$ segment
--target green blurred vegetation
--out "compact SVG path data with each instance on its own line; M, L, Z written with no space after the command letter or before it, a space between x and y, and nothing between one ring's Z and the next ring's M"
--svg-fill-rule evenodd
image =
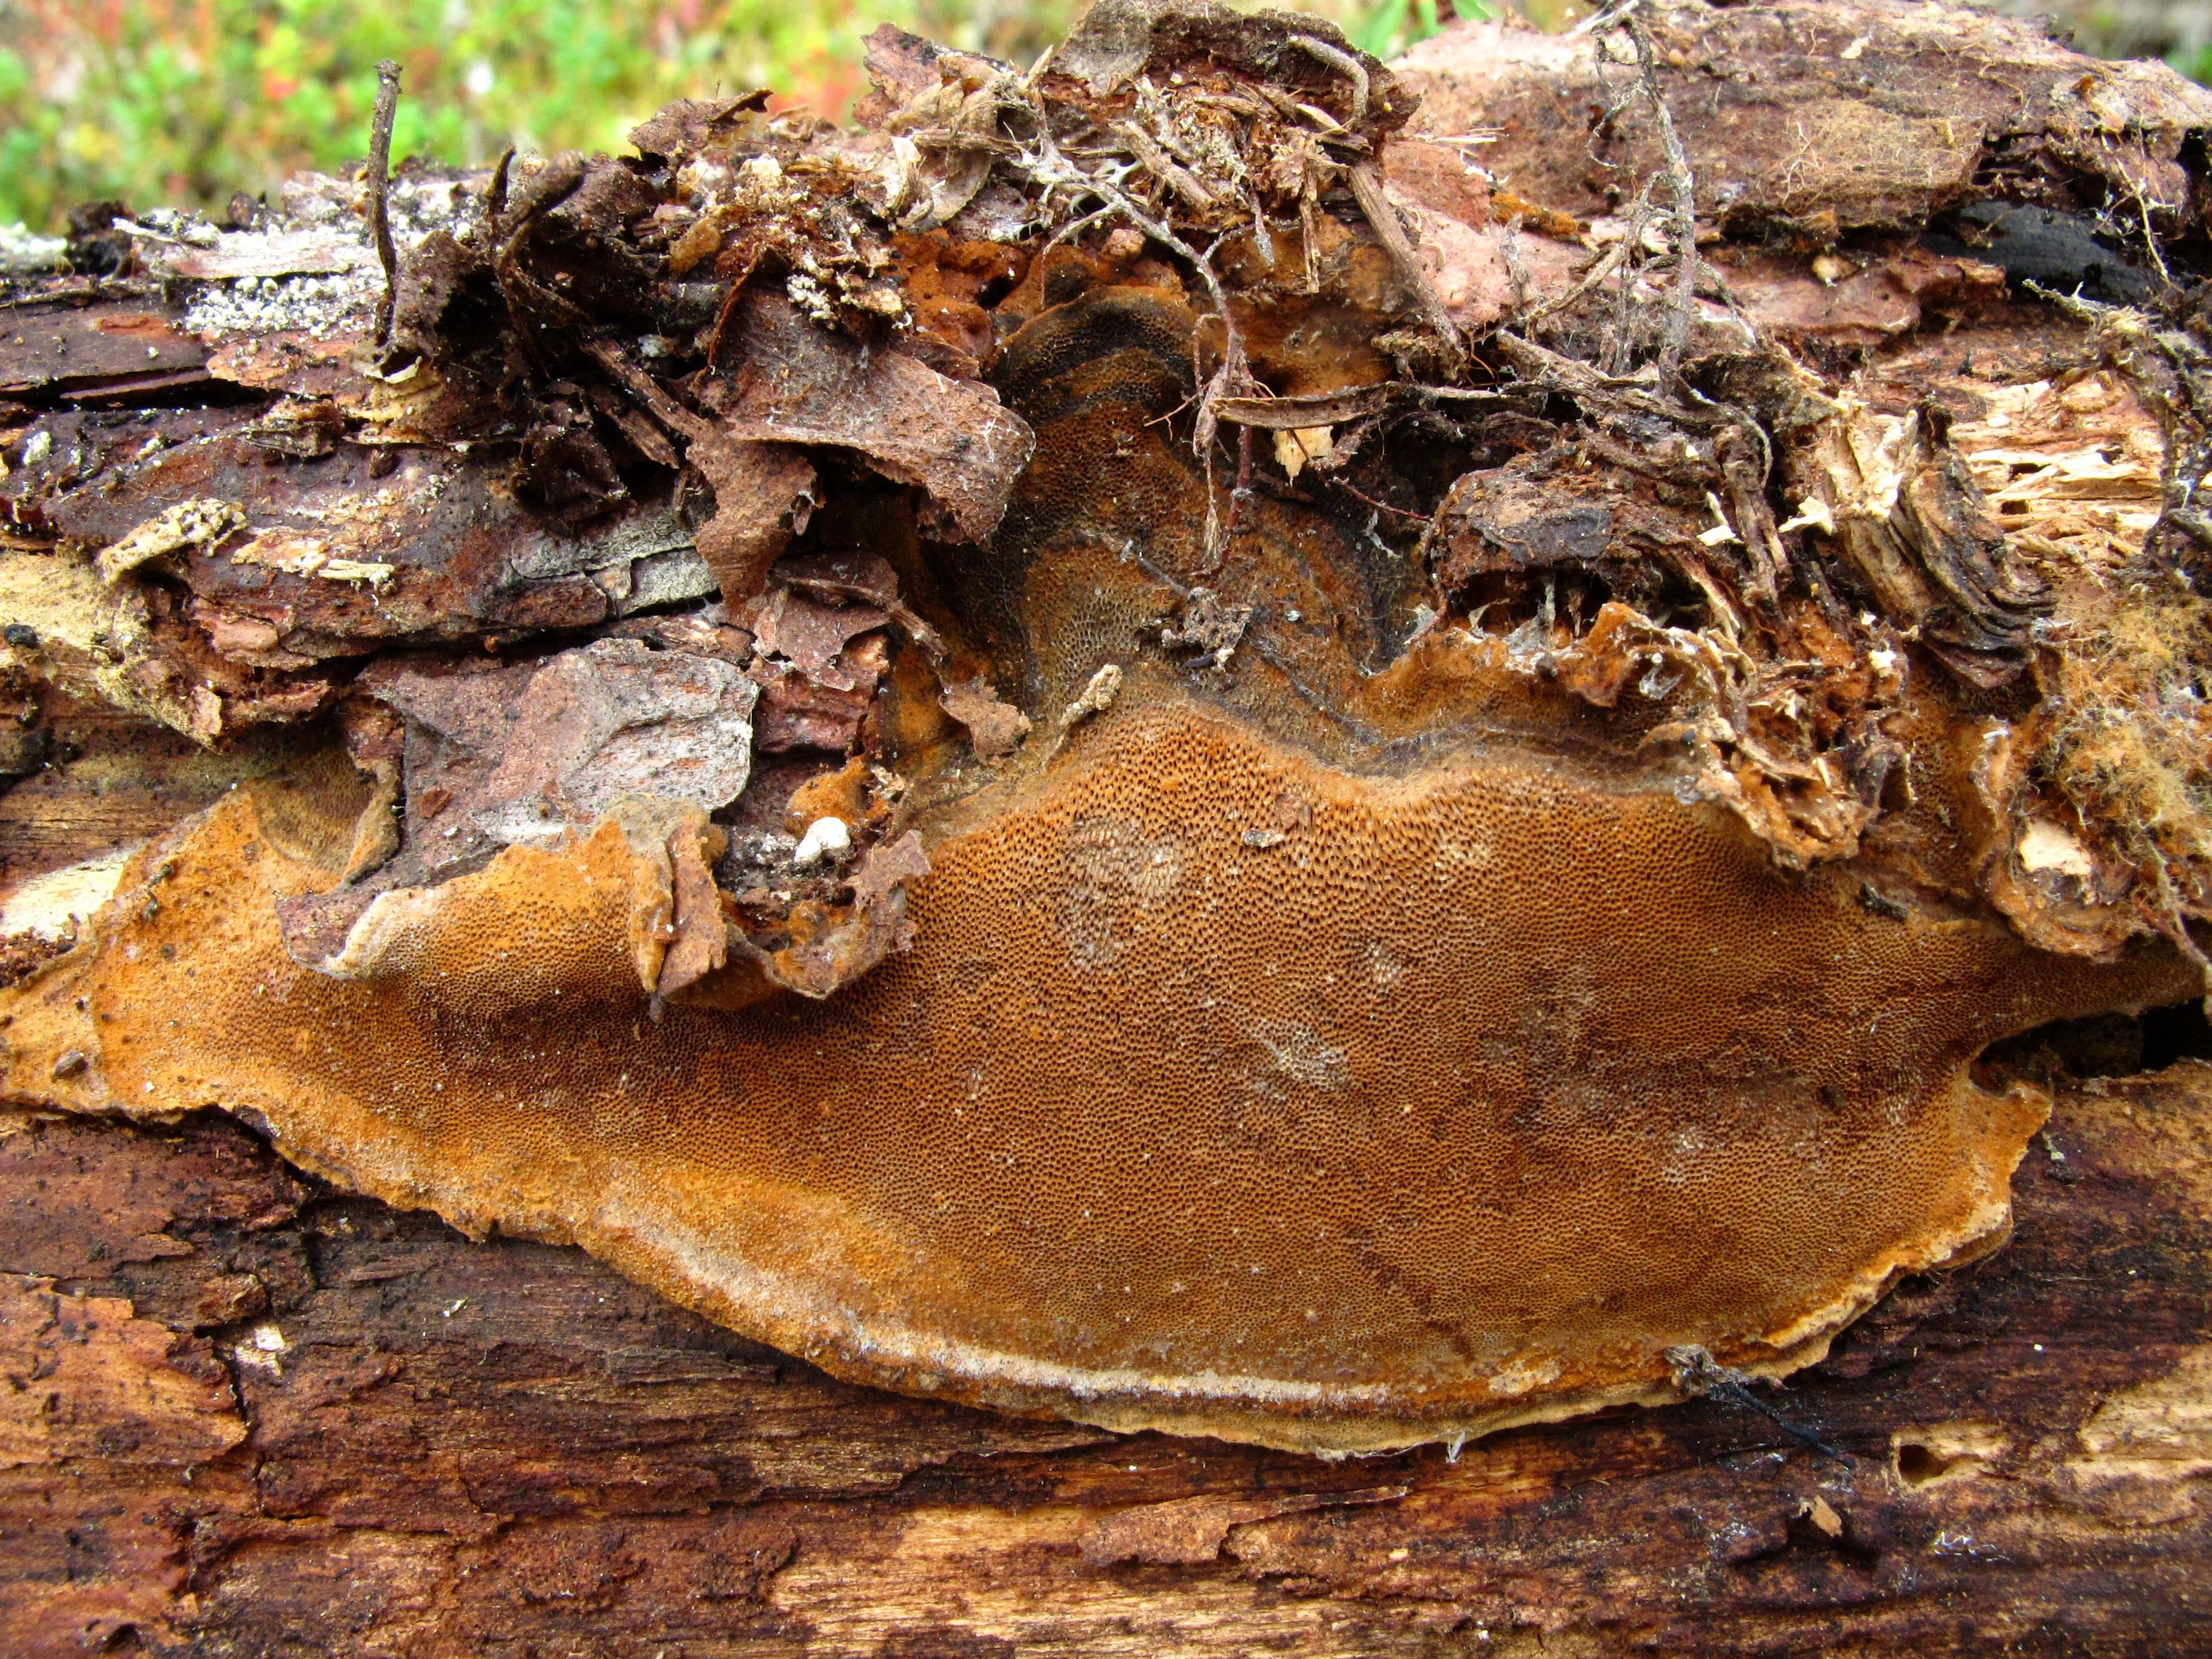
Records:
M2193 51L2176 54L2172 60L2178 68L2192 79L2203 83L2212 84L2212 43L2197 46Z
M104 198L221 210L234 190L269 191L290 170L342 166L365 153L378 59L395 58L405 70L392 155L480 165L511 143L526 150L620 149L629 127L672 98L770 86L786 103L840 115L861 88L860 37L883 20L958 46L1026 64L1081 10L1081 0L0 0L0 221L57 231L74 204ZM1437 30L1438 0L1306 0L1370 50L1385 56Z

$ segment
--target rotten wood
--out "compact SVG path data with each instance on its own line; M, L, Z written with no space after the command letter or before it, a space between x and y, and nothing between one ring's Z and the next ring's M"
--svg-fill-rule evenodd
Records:
M0 1132L0 1648L24 1656L129 1650L332 1656L522 1654L1362 1656L1505 1652L2182 1654L2212 1644L2212 1066L2186 1060L2161 1073L2071 1088L2014 1183L2015 1237L2001 1254L1957 1273L1911 1280L1774 1402L1849 1455L1844 1463L1808 1454L1759 1417L1713 1401L1339 1464L1245 1447L1015 1419L854 1388L673 1308L572 1249L465 1239L437 1222L299 1179L239 1125L198 1115L166 1130L18 1115Z
M368 183L302 178L256 231L109 213L73 276L23 279L0 308L0 1650L27 1652L1007 1655L2211 1650L2212 1033L2191 1013L2212 908L2212 610L2197 598L2212 357L2201 203L2212 98L2158 67L2096 68L2022 24L1877 0L1742 8L1656 0L1574 38L1463 25L1391 68L1285 15L1107 0L1030 74L881 31L857 131L769 117L762 95L675 106L637 131L638 158L503 159L495 177L384 166L392 78Z

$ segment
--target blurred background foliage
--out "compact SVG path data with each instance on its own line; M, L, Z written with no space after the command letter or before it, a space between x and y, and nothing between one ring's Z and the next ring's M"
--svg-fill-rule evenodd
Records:
M0 0L0 221L58 231L74 204L111 198L137 207L192 204L219 214L234 189L264 191L297 167L341 167L364 152L378 59L394 57L406 71L392 153L449 162L486 163L509 143L526 150L620 149L629 127L672 97L772 86L782 103L840 116L860 88L860 38L879 21L1025 65L1081 11L1083 0ZM2068 7L2063 0L2008 0L2007 9L2061 11L2091 49L2169 54L2191 70L2212 74L2212 0L2110 0ZM1336 22L1361 46L1385 58L1439 27L1438 0L1291 0ZM1589 9L1570 0L1524 0L1520 9L1540 27L1559 27Z
M508 145L548 153L572 148L618 150L629 127L672 98L771 86L782 103L841 116L862 88L860 38L880 21L1025 65L1080 12L1083 0L0 0L0 220L55 232L75 204L109 198L136 206L194 205L219 213L234 190L267 191L289 170L345 166L365 152L377 60L390 56L405 69L392 155L479 165ZM1438 0L1305 0L1370 49L1386 55L1437 29ZM1574 13L1565 0L1548 0L1535 9L1553 23Z

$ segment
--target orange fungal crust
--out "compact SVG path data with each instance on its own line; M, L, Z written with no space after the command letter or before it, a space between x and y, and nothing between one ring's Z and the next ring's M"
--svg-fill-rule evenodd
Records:
M1463 25L1392 72L1318 21L1182 0L1105 0L1030 74L879 31L856 129L766 112L761 98L677 106L638 131L638 156L525 161L451 185L454 217L409 252L385 338L333 334L316 377L241 322L206 373L285 399L109 416L41 404L0 474L0 686L23 726L48 684L220 745L264 722L323 720L295 756L137 850L96 916L4 942L0 1081L9 1101L156 1118L212 1106L247 1118L301 1167L467 1230L579 1243L675 1300L849 1378L997 1408L1344 1455L1447 1440L1804 1366L1899 1278L1996 1249L2044 1097L1978 1065L1990 1045L2056 1020L2181 1000L2212 975L2190 926L2212 918L2212 621L2197 490L2209 324L2173 300L2047 301L2008 276L2003 189L2088 188L2129 155L2146 251L2185 261L2212 98L2161 68L2128 70L2128 135L2069 116L2082 60L2008 21L1972 23L2036 98L1953 61L1962 14L1879 0L1656 1L1572 39ZM1779 172L1741 142L1771 125L1778 84L1816 98L1824 139ZM2130 287L2150 276L2106 248L2081 278ZM65 871L39 915L118 866Z
M89 1054L108 1104L139 1114L219 1104L264 1120L289 1157L396 1203L431 1206L465 1227L582 1243L669 1295L849 1376L1008 1408L1342 1453L1446 1437L1673 1393L1666 1348L1692 1344L1754 1374L1802 1364L1896 1277L1975 1252L2002 1235L2010 1171L2045 1109L2039 1096L1977 1087L1966 1063L1989 1041L2061 1013L2175 990L2166 958L2138 956L2118 969L2038 953L1993 923L1891 919L1865 908L1844 879L1789 878L1722 812L1519 753L1470 751L1394 780L1323 768L1193 706L1164 698L1095 720L1062 767L937 843L913 906L918 944L828 1000L648 1014L629 949L639 860L616 826L552 849L520 846L440 889L437 922L398 941L375 978L334 981L284 954L271 898L330 880L276 850L243 791L136 871L100 924L98 941L20 993L10 1091L40 1086L27 1023ZM1290 822L1263 848L1244 832Z

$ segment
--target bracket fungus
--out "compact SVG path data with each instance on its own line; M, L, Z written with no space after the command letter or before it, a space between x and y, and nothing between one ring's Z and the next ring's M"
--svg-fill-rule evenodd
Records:
M367 258L325 258L306 316L242 303L301 276L283 249L366 245L347 183L303 180L239 270L180 240L164 326L234 400L88 410L73 382L16 377L0 576L12 687L104 701L218 747L274 722L314 735L133 853L67 947L15 950L0 1007L9 1097L92 1113L237 1112L303 1169L463 1227L578 1243L675 1299L845 1376L1002 1409L1348 1454L1682 1395L1680 1352L1756 1377L1802 1367L1899 1278L1995 1249L2043 1096L1981 1056L2042 1023L2202 995L2208 905L2206 526L2188 504L2204 461L2200 158L2212 99L2158 69L2093 66L2021 23L1942 12L1979 56L1936 52L1929 7L1803 1L1755 11L1669 0L1577 38L1461 24L1390 69L1315 21L1177 0L1107 0L1030 73L879 30L858 124L842 132L737 99L678 105L639 131L639 153L393 180L401 263L386 339ZM2054 299L2001 261L1989 204L2026 202L2074 223L2107 262ZM1820 137L1778 173L1742 141L1799 88ZM53 280L18 306L112 304Z

